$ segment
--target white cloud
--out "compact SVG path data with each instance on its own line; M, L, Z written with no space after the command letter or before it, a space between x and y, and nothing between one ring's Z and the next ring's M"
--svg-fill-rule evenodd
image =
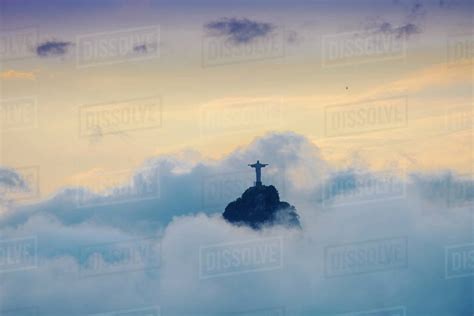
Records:
M163 315L224 315L246 311L251 315L274 315L279 308L284 308L287 314L327 315L400 306L406 307L407 315L458 315L472 313L473 277L445 278L445 246L473 242L472 210L474 195L472 182L452 173L401 175L388 177L354 165L352 169L337 170L323 159L318 149L303 137L292 133L267 134L219 161L190 162L184 157L159 157L149 160L140 171L159 176L161 192L158 199L76 208L75 197L80 188L67 189L57 194L55 198L36 205L13 210L0 217L1 240L31 236L37 237L38 267L30 270L2 273L1 278L1 309L37 306L40 315L79 315L131 309L159 305ZM275 227L257 231L228 224L220 216L226 203L218 198L203 204L203 181L216 176L235 181L216 183L237 194L242 185L251 185L252 172L247 179L246 164L258 159L271 164L262 179L272 182L271 172L280 172L284 181L277 184L285 200L295 205L301 217L302 231ZM345 254L387 251L398 256L394 262L362 263L356 261L339 271L330 254L334 251ZM378 259L390 260L389 254L378 252ZM213 261L211 270L203 268L220 255L222 262ZM96 269L94 274L80 273L85 269ZM247 265L243 259L246 254L251 260Z

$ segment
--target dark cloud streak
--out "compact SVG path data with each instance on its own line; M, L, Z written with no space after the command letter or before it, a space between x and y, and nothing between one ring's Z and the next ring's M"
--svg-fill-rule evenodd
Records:
M421 29L416 25L412 23L410 23L403 25L399 27L393 27L391 23L387 22L383 22L385 23L380 24L377 30L377 32L387 34L391 34L395 35L396 38L400 38L404 37L407 38L412 35L417 34L421 32Z
M49 57L62 56L66 54L67 54L69 47L73 45L71 42L63 41L57 41L53 40L51 41L47 41L38 45L36 49L36 54L40 57Z
M219 20L210 22L205 25L205 28L213 35L226 37L236 44L248 43L259 37L264 37L271 33L275 29L274 25L270 23L253 21L246 18L239 19L237 18L223 18Z

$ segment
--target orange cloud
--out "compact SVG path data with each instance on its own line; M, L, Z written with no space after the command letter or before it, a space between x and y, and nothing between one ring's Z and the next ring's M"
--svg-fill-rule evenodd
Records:
M8 80L9 79L19 79L32 80L36 80L36 77L35 72L25 72L13 70L6 70L8 71L0 72L0 78Z
M463 82L472 82L472 72L471 67L449 67L445 64L436 64L429 67L416 71L397 81L381 86L374 90L373 94L382 94L388 92L396 93L405 92L417 92L421 90L432 88L433 89L444 86L456 85Z

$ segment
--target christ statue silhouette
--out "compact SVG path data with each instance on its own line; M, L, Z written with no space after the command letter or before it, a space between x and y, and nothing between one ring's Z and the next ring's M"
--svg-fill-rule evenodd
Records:
M260 186L262 185L261 178L261 168L263 168L267 166L269 164L261 164L258 159L256 164L249 164L250 167L255 168L256 174L256 179L255 186Z

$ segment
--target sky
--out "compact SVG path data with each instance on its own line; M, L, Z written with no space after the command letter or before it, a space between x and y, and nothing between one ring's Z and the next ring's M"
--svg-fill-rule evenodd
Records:
M2 137L2 162L11 167L38 166L42 177L42 191L46 197L59 188L74 181L76 176L97 168L110 171L135 168L150 156L192 149L212 158L217 158L269 131L295 131L308 137L334 159L342 161L357 152L373 164L382 164L387 157L409 156L418 162L417 168L436 169L450 167L462 172L469 170L469 161L448 153L468 150L466 144L468 133L445 131L446 113L468 115L472 92L472 69L468 50L458 56L447 56L459 45L471 45L472 14L470 1L453 1L442 2L383 1L333 2L327 1L267 2L235 1L224 5L218 2L88 1L2 1L2 28L8 31L3 38L6 48L1 77L3 99L29 98L35 104L23 112L17 107L4 115L11 118ZM325 113L328 107L391 97L407 98L405 127L393 129L384 126L377 132L352 133L327 138ZM116 126L107 134L80 131L81 109L91 105L110 105L150 97L159 99L159 113L154 122L139 122L134 126ZM327 53L338 38L347 41L346 34L379 40L384 36L389 44L378 53L364 47L362 59L350 54L330 57ZM255 27L257 31L249 35L255 42L229 43L246 52L232 56L215 55L216 38L223 48L231 33L247 32L246 28ZM121 52L111 46L102 58L91 53L100 41L121 38L125 40ZM241 109L232 125L225 117L240 105ZM266 43L274 47L259 52L252 48ZM264 110L266 101L279 103L274 110ZM221 29L212 29L212 23L220 22ZM261 117L249 122L244 115ZM229 108L224 111L218 110L215 105ZM233 22L235 29L224 29ZM258 26L269 27L258 33ZM329 58L340 58L332 65ZM154 48L143 46L147 40ZM443 152L436 151L442 142ZM126 150L126 155L115 153Z
M472 311L472 277L449 279L439 275L445 255L472 240L473 107L473 2L468 0L334 0L257 1L49 0L0 0L0 239L30 238L37 243L33 269L0 275L0 310L31 312L32 308L48 315L79 315L160 306L171 315L244 312L260 314L284 307L289 313L330 315L391 307L405 308L406 315L459 315ZM246 166L258 159L271 165L262 175L279 186L280 195L299 211L303 228L301 234L271 228L260 234L224 223L217 215L252 182L252 172ZM285 265L278 270L203 281L196 275L196 254L202 245L264 238L283 238ZM357 240L390 240L408 240L408 268L358 277L326 278L320 253ZM157 272L147 266L155 263L145 261L136 273L125 274L130 286L119 275L92 277L68 271L81 270L83 247L154 236L145 246L158 247L163 262ZM363 196L346 193L384 178L389 174L401 183L403 195L389 190L388 197L371 191ZM375 297L354 291L363 284L367 291L383 288ZM119 285L124 290L117 298L110 294ZM438 303L425 304L425 297L440 298ZM228 298L235 293L242 306ZM99 293L106 293L107 300L97 300ZM352 187L337 186L349 179ZM20 284L33 284L26 292ZM72 282L71 293L63 291ZM290 279L290 271L299 271Z

